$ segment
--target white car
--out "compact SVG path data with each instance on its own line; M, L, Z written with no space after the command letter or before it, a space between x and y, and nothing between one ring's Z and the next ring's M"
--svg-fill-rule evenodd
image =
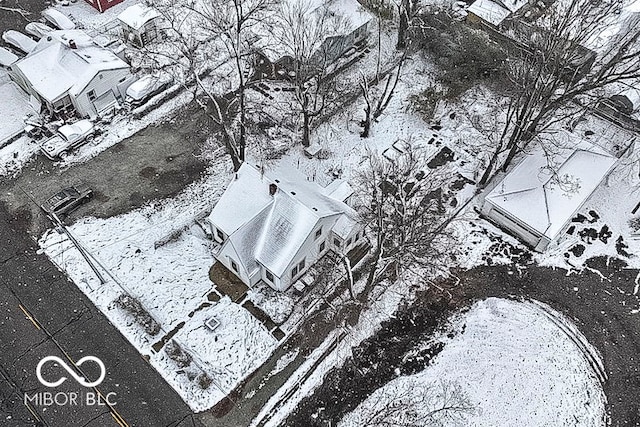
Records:
M19 57L10 51L4 48L0 47L0 66L7 67L11 66L11 65L19 60Z
M71 30L76 28L75 23L68 17L62 13L57 10L52 8L47 8L42 13L43 18L57 28L61 30Z
M6 30L2 35L2 39L8 44L26 53L30 53L35 47L37 43L36 41L24 34L14 30Z
M89 120L84 119L71 124L64 125L59 128L55 135L41 143L40 148L43 154L48 158L52 160L59 158L63 159L68 155L69 151L89 142L93 140L96 134L96 130L93 123Z
M164 75L145 75L130 85L126 91L125 103L127 106L134 107L144 104L150 98L166 89L171 83L173 79L170 75Z
M39 22L31 22L25 25L25 31L32 36L38 39L43 37L50 32L54 31L54 29L47 25L43 23Z

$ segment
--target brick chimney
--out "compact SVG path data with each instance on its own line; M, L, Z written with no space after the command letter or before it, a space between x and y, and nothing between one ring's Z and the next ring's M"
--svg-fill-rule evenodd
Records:
M271 183L270 185L269 183L269 194L272 196L274 196L277 191L278 188L276 184L275 183Z
M77 49L77 46L74 40L72 39L71 38L68 42L70 48L73 49Z

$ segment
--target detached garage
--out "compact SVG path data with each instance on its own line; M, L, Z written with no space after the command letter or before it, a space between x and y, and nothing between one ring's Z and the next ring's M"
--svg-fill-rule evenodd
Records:
M612 169L618 159L595 146L569 151L554 174L549 167L547 158L541 149L529 155L508 174L504 178L486 197L481 210L483 216L509 232L537 251L544 251L551 242L558 241L563 231L572 218Z

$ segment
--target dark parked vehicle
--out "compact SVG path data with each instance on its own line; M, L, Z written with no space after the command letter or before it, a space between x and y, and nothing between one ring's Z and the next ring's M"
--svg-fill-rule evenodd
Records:
M64 215L70 212L82 204L87 202L93 195L91 188L84 184L78 184L64 189L50 198L41 206L44 211L50 214L60 215Z

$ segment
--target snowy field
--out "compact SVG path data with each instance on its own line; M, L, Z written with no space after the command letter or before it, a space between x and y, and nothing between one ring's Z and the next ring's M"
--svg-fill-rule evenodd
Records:
M476 303L458 322L464 325L463 331L446 344L443 350L423 372L410 377L399 377L378 390L341 421L341 427L356 427L364 425L377 414L390 414L402 395L406 410L400 415L389 415L388 423L378 425L414 425L410 421L447 419L440 413L429 419L428 412L440 407L439 396L429 392L445 383L460 385L461 397L468 399L471 407L460 425L471 426L601 426L605 424L605 396L598 379L581 350L547 315L548 307L529 302L525 303L493 298ZM418 405L412 405L422 394L430 397ZM571 324L559 314L553 313L564 325ZM600 358L587 342L587 348L592 356ZM584 343L584 337L578 336Z

